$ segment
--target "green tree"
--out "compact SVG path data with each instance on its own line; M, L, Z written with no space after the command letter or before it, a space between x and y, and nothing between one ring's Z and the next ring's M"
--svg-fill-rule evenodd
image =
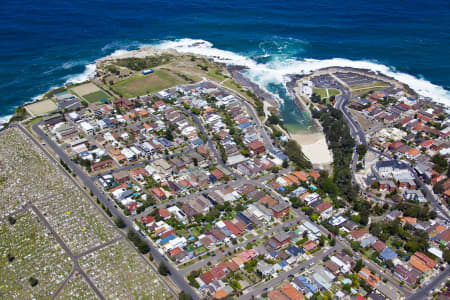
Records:
M321 235L319 239L319 243L320 247L323 247L325 245L326 237L323 235Z
M32 287L36 286L39 282L36 278L32 277L31 276L28 280L30 284Z
M281 121L278 115L276 115L270 114L270 115L267 120L268 123L271 124L280 124L281 122Z
M362 160L360 159L364 158L365 154L367 153L367 149L368 149L367 145L363 144L361 144L357 146L357 152L359 156L359 160Z
M444 250L443 256L444 260L448 263L450 263L450 248L449 250L448 248Z
M357 273L364 267L364 262L360 259L358 260L357 261L355 267L353 269L354 272Z
M125 228L126 226L126 225L122 218L120 217L116 217L114 221L117 227L120 228Z
M358 251L360 248L360 242L355 241L351 241L351 246L354 251Z
M387 267L391 270L393 270L395 267L394 262L393 264L392 260L387 260L386 263Z
M446 171L448 167L448 163L446 158L443 156L439 154L435 154L437 155L433 156L432 161L434 164L433 169L438 172L441 173L445 172Z
M16 219L13 217L12 216L8 216L8 218L7 218L10 225L14 225L16 223Z
M300 146L297 142L293 140L289 140L286 144L285 150L287 155L292 162L297 165L298 168L304 169L308 169L312 167L311 163L306 157L302 151Z
M169 274L169 270L165 263L161 261L158 267L158 272L163 276L167 276Z
M178 296L179 298L177 299L182 300L191 300L192 298L192 296L188 294L183 291L181 291Z

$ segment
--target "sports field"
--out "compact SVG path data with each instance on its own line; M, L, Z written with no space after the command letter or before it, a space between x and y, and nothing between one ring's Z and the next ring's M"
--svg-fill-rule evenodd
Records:
M44 115L57 110L57 106L53 101L49 100L45 100L37 102L27 105L26 108L31 115L35 116Z
M88 83L87 83L73 87L72 90L74 92L78 95L83 96L94 93L102 90L94 84L90 82Z
M113 89L121 94L126 97L134 97L143 95L163 90L164 89L172 87L176 85L185 83L186 81L176 75L169 72L165 70L155 70L155 72L149 75L144 76L142 75L136 75L128 79L121 81L117 83L112 86Z
M83 97L87 102L92 103L98 102L105 99L109 99L111 97L103 91L101 90L98 91L94 92L83 96Z

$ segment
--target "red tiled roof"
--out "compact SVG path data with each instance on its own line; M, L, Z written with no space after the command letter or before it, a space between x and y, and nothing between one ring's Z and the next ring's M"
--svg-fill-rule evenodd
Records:
M215 279L220 279L224 277L225 275L225 273L222 268L215 266L217 267L212 268L210 272L211 272L211 273Z
M153 189L152 187L152 193L159 198L160 198L160 199L165 197L165 193L159 188L158 187L154 187Z
M282 294L279 290L273 290L269 292L268 293L267 295L270 300L288 300L288 298Z
M171 214L167 209L163 208L159 209L159 215L163 218L169 217Z
M327 210L332 207L332 204L328 202L324 201L315 207L316 211L320 212L321 213Z
M176 248L175 248L169 251L169 254L173 257L177 255L182 252L182 249L178 247Z
M303 294L301 293L296 289L290 283L286 283L282 288L282 292L291 300L303 300L304 298Z
M259 203L263 204L267 204L268 207L271 207L277 204L277 200L276 202L271 196L267 195L265 196L258 201Z
M310 251L314 249L318 246L318 243L311 240L307 242L303 245L303 249L306 251Z
M211 272L206 272L204 273L203 273L199 276L202 281L206 284L208 284L214 280L214 277Z
M295 176L300 180L303 181L307 181L307 174L305 172L301 171L296 171L292 173Z
M217 169L215 169L211 171L211 173L217 180L218 178L218 180L223 178L224 176L224 174L219 170Z
M225 220L224 223L226 226L233 234L238 235L242 234L242 232L229 220Z
M146 224L150 224L154 222L154 217L150 216L145 216L147 217L142 217L141 219L141 223Z
M355 239L358 239L368 233L368 230L364 228L356 230L355 230L351 232L350 231L350 235Z
M316 172L312 171L309 173L309 176L313 177L316 181L320 176L320 174Z
M249 149L255 151L261 148L264 148L264 143L260 142L262 141L256 140L252 142L248 145L248 147Z
M173 229L164 233L160 236L161 238L162 239L163 239L171 235L175 235L176 234L176 230Z
M139 203L135 202L128 205L128 207L129 211L132 212L137 208L138 204Z

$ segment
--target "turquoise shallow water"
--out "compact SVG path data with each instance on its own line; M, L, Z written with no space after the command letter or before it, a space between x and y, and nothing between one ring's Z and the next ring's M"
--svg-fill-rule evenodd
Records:
M251 59L257 67L263 65L262 75L274 75L274 80L261 80L261 84L282 99L287 98L279 74L293 72L298 69L307 68L309 57L320 61L342 58L357 61L369 61L396 71L422 78L435 85L430 86L419 80L415 82L430 94L439 94L441 98L447 96L446 91L435 86L450 89L450 2L445 0L423 1L414 0L406 1L322 1L216 1L212 0L178 1L135 1L101 0L44 1L19 0L2 2L0 6L0 118L12 114L15 108L52 87L64 84L68 80L82 80L92 70L85 67L96 59L120 49L134 49L144 44L158 44L164 41L188 38L210 41L215 49L222 49ZM282 108L284 118L288 127L306 127L308 122L288 99ZM296 67L292 60L306 63Z

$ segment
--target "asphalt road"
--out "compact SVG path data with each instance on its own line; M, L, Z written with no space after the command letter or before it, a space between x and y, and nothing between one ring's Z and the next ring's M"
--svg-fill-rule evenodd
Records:
M267 230L262 233L255 236L251 240L247 240L231 247L227 248L227 250L219 253L215 256L211 256L200 261L181 270L184 274L188 274L192 271L203 267L209 262L213 262L222 258L228 254L233 252L234 250L239 248L244 247L249 243L263 238L265 236L269 236L273 233L280 231L284 227L288 227L294 224L305 218L302 216L298 216L291 221L286 222Z
M421 300L426 299L429 295L430 291L431 291L436 288L443 282L448 280L450 275L450 267L447 267L447 269L441 273L435 278L427 285L423 288L422 288L416 293L408 297L407 300Z
M115 207L113 202L96 186L93 180L89 177L74 163L69 158L62 149L60 149L38 126L40 123L33 125L33 129L62 160L74 171L76 175L112 213L115 217L120 216L129 228L135 227L133 221L123 215L122 212ZM196 291L189 286L182 273L186 274L191 270L197 269L205 265L209 261L216 260L226 255L228 251L201 261L191 266L179 271L161 255L157 248L145 237L139 235L142 240L146 241L150 247L152 255L157 263L164 261L168 267L170 272L170 278L179 288L192 295L194 299L200 299ZM283 281L290 275L299 272L302 268L311 263L316 263L335 249L341 249L349 246L338 239L336 246L328 251L320 253L311 260L300 265L288 272L282 273L277 277L251 290L238 299L249 299L251 296L260 294L267 288L275 286ZM367 144L365 136L359 125L349 114L345 106L349 102L351 95L347 89L341 88L342 95L337 96L337 101L336 108L342 111L351 131L353 137L359 140L360 143ZM265 186L257 182L251 180L247 180L232 171L221 159L212 141L197 116L186 110L186 112L191 115L203 135L207 137L207 144L219 164L234 174L236 178L245 182ZM449 268L418 293L409 297L408 299L424 299L419 296L424 295L430 290L440 284L448 276ZM253 109L244 103L261 131L267 149L274 149L269 136L262 126ZM395 287L396 283L383 273L379 271L377 267L372 268L381 276L387 278ZM398 287L406 296L411 295L403 287ZM290 222L298 222L303 214L300 211L298 217ZM233 249L244 245L250 241L246 241L237 245ZM329 232L320 225L321 232L327 233ZM356 166L356 162L352 161L352 170ZM273 230L264 233L263 235L273 232L275 228ZM285 226L290 224L284 224L278 226ZM354 158L357 160L357 154Z
M347 111L346 106L351 98L351 92L346 88L340 85L341 95L336 96L336 108L342 112L351 130L351 133L356 142L358 137L360 143L368 145L364 133L359 124ZM441 282L449 276L449 267L446 271L445 271L429 284L421 289L417 294L411 294L393 280L389 280L392 284L402 291L403 294L410 299L425 299L429 292ZM427 199L431 204L434 209L440 211L443 216L449 221L449 216L446 211L442 209L440 201L434 196L426 185L422 185L422 189ZM352 162L352 173L353 179L356 167L358 157L355 150ZM390 160L391 158L378 150L369 147L369 150L378 154ZM373 269L380 275L382 275L377 266L373 265ZM412 173L420 183L415 172L411 169ZM372 265L373 264L365 259L366 264Z
M286 280L291 276L293 276L298 273L305 268L310 267L320 262L327 256L331 254L335 251L338 251L342 249L342 246L338 245L326 251L321 252L317 254L311 259L302 263L289 271L278 274L278 276L256 287L246 290L244 295L243 295L237 299L242 300L246 300L250 299L254 296L258 295L271 288L275 287L279 285Z
M153 159L138 162L122 167L106 172L98 174L97 176L116 173L123 171L127 171L135 168L142 167L143 167L150 163L160 160L164 159L168 159L181 155L189 153L193 151L192 149L188 149L186 150L180 151L169 155L163 156Z
M124 216L120 210L116 208L113 202L97 187L92 179L88 176L68 157L66 153L51 140L39 127L40 123L37 123L31 127L33 130L56 154L76 175L81 181L111 212L114 217L121 217L129 229L134 227L133 221ZM184 278L172 264L167 262L167 259L163 257L151 241L139 234L138 233L139 238L144 241L149 245L151 253L156 263L157 264L164 261L170 272L169 277L180 289L191 295L193 299L199 300L200 298L196 292L187 282ZM22 129L28 136L32 138L31 134L23 128ZM149 265L157 272L151 264ZM39 144L41 148L43 147ZM174 292L169 286L170 289Z

